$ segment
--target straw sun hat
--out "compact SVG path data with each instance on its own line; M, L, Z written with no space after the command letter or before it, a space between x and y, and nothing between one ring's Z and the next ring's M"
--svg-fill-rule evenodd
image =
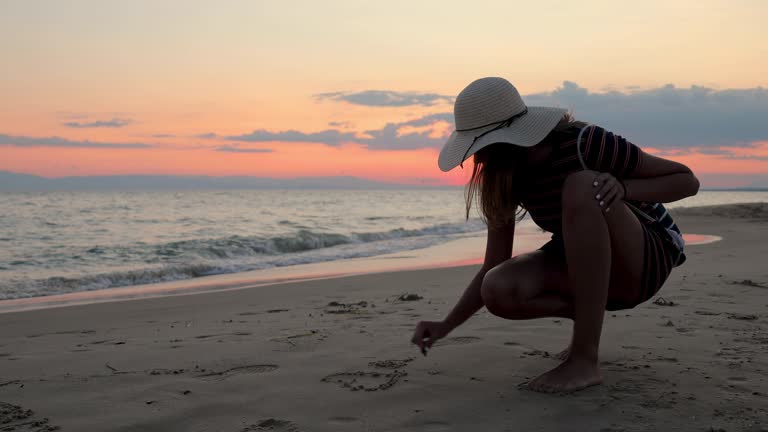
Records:
M554 107L527 107L515 87L507 79L496 77L486 77L474 81L461 91L455 100L454 115L456 129L449 137L439 154L438 165L442 171L448 171L461 164L474 153L490 144L502 142L524 147L530 147L542 141L557 125L567 110Z

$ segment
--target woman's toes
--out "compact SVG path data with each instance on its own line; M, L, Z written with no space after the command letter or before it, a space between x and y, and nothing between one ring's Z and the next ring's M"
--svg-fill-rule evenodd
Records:
M527 388L535 391L547 393L553 393L572 392L586 388L595 385L600 384L602 380L599 369L596 364L572 361L568 360L554 369L545 373L531 381Z
M550 373L554 372L554 370L541 375L534 379L529 382L526 387L530 390L545 393L550 393L555 392L555 388L551 386L547 379Z

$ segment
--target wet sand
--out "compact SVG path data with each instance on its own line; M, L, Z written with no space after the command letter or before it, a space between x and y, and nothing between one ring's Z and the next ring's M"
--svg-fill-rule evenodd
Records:
M476 430L573 431L753 431L768 430L768 279L768 204L749 204L673 211L683 231L723 236L722 241L689 247L687 264L675 270L658 297L634 309L607 313L601 352L605 384L570 395L545 395L519 389L517 385L558 364L551 356L567 344L572 324L566 320L505 321L482 311L423 357L408 341L418 319L442 319L480 266L476 265L382 273L284 283L237 290L82 305L0 314L0 430L21 431L69 430L74 431L464 431Z

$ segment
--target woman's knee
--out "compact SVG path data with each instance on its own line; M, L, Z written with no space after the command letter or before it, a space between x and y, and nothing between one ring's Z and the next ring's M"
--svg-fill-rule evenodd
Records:
M569 175L565 181L562 190L562 201L563 215L564 219L569 218L582 213L586 211L592 213L601 214L597 201L594 196L596 188L594 186L595 178L600 174L595 171L583 170Z
M519 307L525 299L524 289L517 280L508 277L504 277L504 270L501 265L488 271L484 276L481 287L481 294L483 302L487 309L493 314L499 316L508 316L512 310ZM505 264L510 265L511 263Z

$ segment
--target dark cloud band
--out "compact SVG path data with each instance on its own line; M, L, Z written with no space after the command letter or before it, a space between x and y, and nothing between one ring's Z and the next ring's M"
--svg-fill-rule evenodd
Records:
M134 122L129 119L114 118L114 119L104 121L80 122L69 122L63 123L64 126L72 128L118 128L126 126Z
M747 143L768 139L768 89L760 87L744 89L733 89L717 90L699 86L679 88L670 84L657 88L627 92L613 91L594 93L570 81L565 81L561 87L551 92L538 93L525 96L525 100L528 105L571 107L576 118L599 124L618 133L638 145L664 148L673 147L741 146Z
M598 124L641 146L665 149L710 148L736 146L747 146L754 142L768 140L768 89L757 88L716 90L699 86L680 88L670 85L645 90L634 88L625 92L619 91L592 92L570 81L565 81L562 86L552 91L530 94L523 98L529 106L557 106L573 109L575 118ZM441 123L453 123L453 112L439 112L403 122L388 123L379 129L367 130L359 134L332 128L310 134L296 130L274 131L259 129L247 134L223 137L210 133L198 137L255 142L318 143L333 146L346 142L357 142L373 149L394 149L441 148L446 137L435 138L434 129ZM382 91L369 91L352 94L338 92L318 95L322 98L345 100L356 94L367 104L382 106L385 102L376 102L376 97L385 99L392 95L401 96L405 93ZM417 94L429 99L430 94ZM416 132L408 128L420 128Z
M228 146L222 146L215 149L217 151L221 152L244 153L270 153L274 150L267 148L248 148Z
M142 143L112 143L85 141L73 141L58 137L47 137L43 138L33 137L13 136L0 134L0 145L19 147L49 147L72 148L148 148L155 147L154 145Z
M382 90L367 90L359 92L335 92L318 94L314 96L316 100L324 100L339 101L359 105L375 107L393 107L416 106L431 106L441 102L453 103L454 97L432 93L402 92Z

